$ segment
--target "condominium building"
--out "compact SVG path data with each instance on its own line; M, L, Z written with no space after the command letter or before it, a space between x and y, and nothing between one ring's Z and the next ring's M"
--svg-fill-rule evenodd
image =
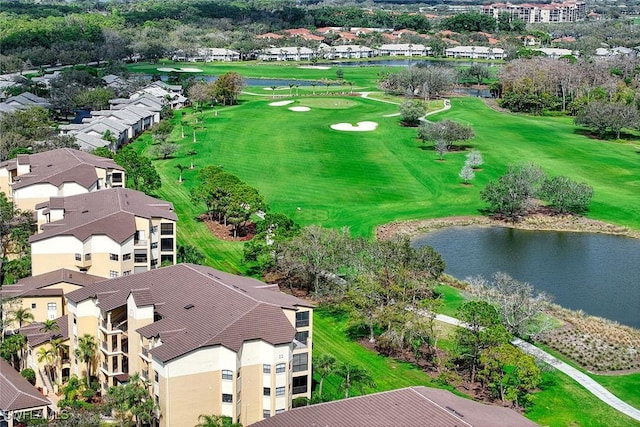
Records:
M1 314L8 316L13 312L19 309L24 309L33 316L33 322L42 322L56 319L66 314L66 304L63 294L79 289L88 284L103 280L105 278L66 269L61 269L21 279L15 284L1 286L0 291L0 300L2 304ZM4 319L4 331L15 330L21 327L15 321L9 322Z
M15 158L0 163L0 190L6 194L8 199L13 202L15 207L24 210L34 210L36 204L47 201L52 197L68 196L97 191L103 189L115 187L123 187L125 183L125 176L124 169L116 164L113 160L93 155L82 151L66 148L62 148L41 153L19 155Z
M499 15L505 13L510 15L512 19L516 18L528 23L553 23L572 22L584 20L586 16L586 2L578 1L569 2L544 4L533 4L529 3L525 4L497 3L481 6L481 12L492 16L498 20Z
M33 420L45 418L49 416L49 407L53 403L46 398L33 386L16 370L2 358L0 358L0 427L15 427L25 425L26 422Z
M277 286L192 264L180 264L138 274L96 283L67 294L69 317L69 334L72 354L80 336L87 333L96 337L99 344L98 374L102 389L128 381L130 375L136 373L150 382L150 391L157 405L160 426L196 425L200 414L216 414L228 416L246 426L291 408L293 398L311 396L311 354L313 331L312 305L302 300L280 292ZM72 374L83 376L83 363L72 359Z
M38 204L36 209L39 232L30 238L31 247L32 273L36 275L62 268L108 278L124 276L157 268L161 263L176 264L176 226L177 218L171 203L148 196L141 192L123 188L112 188L103 191L66 197L52 197L49 201Z

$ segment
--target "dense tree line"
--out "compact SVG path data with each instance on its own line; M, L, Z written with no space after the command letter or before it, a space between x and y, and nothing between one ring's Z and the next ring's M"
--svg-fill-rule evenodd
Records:
M395 73L390 73L381 77L379 84L380 88L387 93L398 95L403 95L409 97L422 97L425 101L451 89L457 80L457 73L453 68L442 66L431 66L427 67L417 66L410 66L402 69Z

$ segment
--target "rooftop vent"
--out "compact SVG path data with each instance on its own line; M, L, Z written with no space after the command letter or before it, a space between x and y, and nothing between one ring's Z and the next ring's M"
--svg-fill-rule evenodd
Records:
M84 210L80 213L84 213L82 214L87 213L90 211L88 210Z
M194 307L194 304L189 304L185 306L184 305L184 309L188 310Z

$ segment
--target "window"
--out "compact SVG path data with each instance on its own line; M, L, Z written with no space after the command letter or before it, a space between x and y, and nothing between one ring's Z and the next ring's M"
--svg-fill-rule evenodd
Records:
M233 401L233 395L231 394L227 394L223 393L222 396L222 402L225 403L232 403Z
M269 387L263 387L263 396L270 396L271 394L271 388Z
M158 259L152 259L150 264L152 269L156 267L158 263Z
M285 412L285 409L277 409L276 411L276 415Z
M86 261L90 261L92 258L92 254L90 253L88 253L84 255L85 262Z
M122 183L123 179L122 177L122 173L118 173L114 172L112 175L112 182L115 183Z
M301 332L297 332L295 336L295 340L303 344L307 344L309 333L308 331L305 331Z
M49 311L53 311L57 310L57 305L54 301L53 303L49 303L47 304L47 308Z
M119 261L119 256L118 254L110 253L109 257L110 261Z
M276 373L284 373L286 370L286 364L282 363L276 365Z
M110 278L117 278L118 276L118 272L113 270L110 270L109 275Z
M36 309L37 305L36 303L32 303L31 305L31 309Z
M263 410L263 418L270 418L271 415L270 410Z
M161 241L161 250L164 251L173 251L174 238L162 238Z
M81 261L82 259L82 255L79 253L75 253L75 261Z
M134 262L137 263L146 263L147 261L147 253L145 252L137 253L137 251L134 255Z
M168 263L173 264L174 262L174 256L172 255L161 255L161 264L164 263Z
M293 372L297 372L304 371L308 369L308 353L304 353L300 354L294 354L293 357Z
M268 374L272 373L271 372L271 365L267 364L264 364L263 367L263 373Z
M293 394L300 394L307 393L308 385L308 378L305 374L305 376L295 377L292 380L292 390Z
M173 235L174 224L172 223L162 223L161 226L161 235Z
M151 227L151 234L157 234L158 230L158 226L156 225Z
M157 371L154 371L154 381L157 382L159 381L159 375Z
M233 372L230 370L222 370L222 379L225 380L232 380L233 378Z
M296 328L305 327L309 326L309 311L304 311L306 312L296 312Z
M285 388L284 386L282 387L276 387L276 396L284 396L285 394Z
M123 272L123 276L129 276L131 274L131 270L127 270Z
M140 243L145 242L145 231L143 230L137 230L134 237L134 243Z
M153 249L156 249L158 246L158 242L152 242L150 246L152 250Z
M131 253L126 253L128 254L123 254L122 259L123 261L127 261L131 260Z

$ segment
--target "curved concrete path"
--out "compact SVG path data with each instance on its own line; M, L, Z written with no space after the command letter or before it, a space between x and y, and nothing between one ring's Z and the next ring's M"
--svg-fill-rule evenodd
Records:
M640 410L637 409L618 398L590 377L558 359L541 349L519 338L514 338L511 342L525 352L544 362L566 374L603 402L615 409L640 422ZM434 318L442 322L466 328L466 324L455 318L448 316L439 314Z
M447 110L451 108L451 104L449 99L444 99L444 106L443 108L426 113L423 117L419 118L420 121L425 121L425 117L431 115ZM396 105L400 105L400 103L393 101L376 99L374 98L369 98L369 95L373 92L359 92L361 97L373 100L379 102L387 103ZM388 114L383 117L393 117L400 116L400 113L394 113L392 114Z

